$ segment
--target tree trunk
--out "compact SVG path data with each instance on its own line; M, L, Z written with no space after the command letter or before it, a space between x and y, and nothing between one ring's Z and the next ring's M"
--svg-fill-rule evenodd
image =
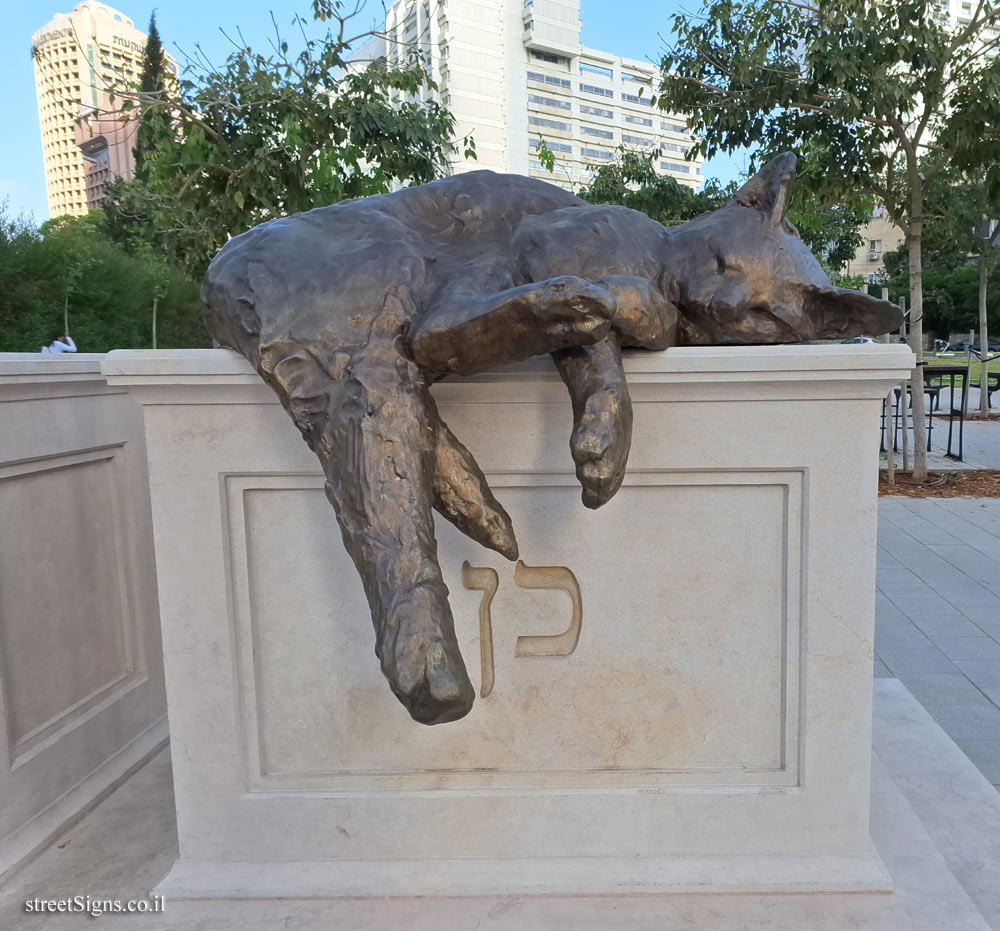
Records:
M923 183L915 162L909 168L911 199L910 215L906 240L909 256L910 310L909 345L916 357L917 362L911 385L911 396L914 449L913 479L919 482L927 481L927 438L924 399L924 391L922 343L923 332L922 317L923 309L921 244L922 240Z
M70 337L69 325L68 304L68 290L64 296L64 318L63 335Z
M987 256L984 249L980 257L979 298L980 356L981 361L980 382L980 420L987 420L989 416L988 364L989 352L987 315L987 290L988 268Z
M157 311L158 299L154 297L152 308L152 349L157 349Z

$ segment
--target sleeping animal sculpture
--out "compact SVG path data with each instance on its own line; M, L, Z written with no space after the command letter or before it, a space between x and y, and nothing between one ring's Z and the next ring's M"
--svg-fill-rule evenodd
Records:
M479 171L267 222L229 241L211 263L203 290L210 332L223 344L240 350L272 388L321 462L344 542L362 578L375 628L375 652L393 691L415 720L429 725L451 721L468 714L475 696L455 637L453 620L438 562L432 508L479 543L515 560L519 552L511 522L472 456L439 416L430 388L434 381L551 353L571 397L574 419L570 448L586 507L599 508L617 492L625 473L633 417L621 359L623 346L659 351L675 345L742 345L881 334L900 327L899 308L858 292L835 288L783 215L797 160L788 152L771 161L722 208L670 229L623 206L594 206L555 186L526 177Z

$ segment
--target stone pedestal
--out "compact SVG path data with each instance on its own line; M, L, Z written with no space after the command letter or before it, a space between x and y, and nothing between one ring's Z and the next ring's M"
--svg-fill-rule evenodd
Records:
M0 353L0 879L14 873L167 742L167 726L142 412L122 388L108 388L100 372L101 354Z
M871 683L879 413L881 398L909 369L913 357L902 346L681 348L633 355L626 362L636 412L630 467L618 496L596 513L582 507L568 448L570 403L550 361L541 360L434 387L443 418L476 457L514 522L526 568L519 569L439 523L439 554L464 654L477 687L489 692L462 721L427 729L410 720L380 675L367 603L323 490L318 465L276 399L238 355L224 350L111 352L102 368L111 385L126 387L144 407L181 855L160 889L170 896L421 895L699 891L884 890L890 882L869 842ZM462 585L465 562L499 573L486 624L482 591Z

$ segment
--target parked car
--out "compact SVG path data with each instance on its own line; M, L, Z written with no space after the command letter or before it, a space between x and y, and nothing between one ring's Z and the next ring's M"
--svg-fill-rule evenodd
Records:
M989 337L987 342L990 353L996 352L1000 352L1000 338ZM967 352L969 348L969 340L965 339L950 347L952 351L963 352ZM977 338L972 344L972 350L978 353L981 349L981 341Z
M842 344L869 344L873 343L873 339L865 336L859 336L853 338L842 340Z

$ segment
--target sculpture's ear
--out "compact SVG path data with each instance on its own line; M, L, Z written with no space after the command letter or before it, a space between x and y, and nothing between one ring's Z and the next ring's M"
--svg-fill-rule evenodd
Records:
M872 297L862 292L832 287L807 286L804 305L812 326L814 339L844 339L859 336L875 336L897 331L903 323L903 312L895 304Z
M757 174L743 185L730 202L745 207L756 209L769 215L771 224L776 227L783 219L789 197L791 184L795 177L796 157L792 152L786 152L776 157L763 166Z

